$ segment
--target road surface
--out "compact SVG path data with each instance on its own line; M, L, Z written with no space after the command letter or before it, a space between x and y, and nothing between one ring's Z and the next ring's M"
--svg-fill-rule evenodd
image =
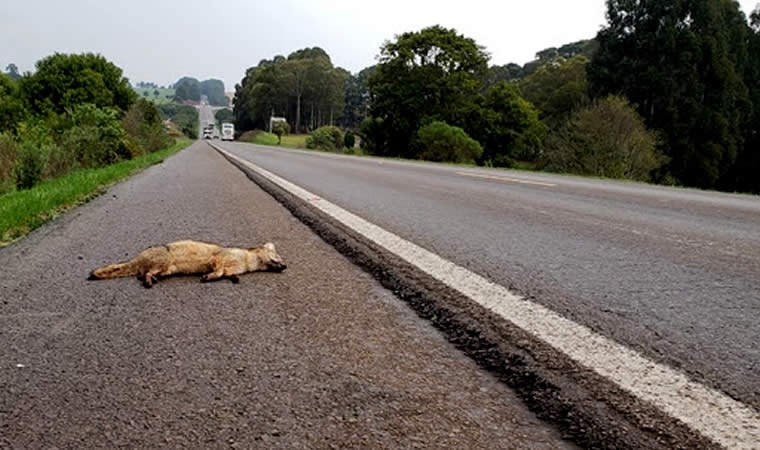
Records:
M318 237L208 145L200 140L188 149L112 188L100 197L45 226L0 252L0 448L536 448L573 448L560 430L537 419L509 388L457 350L427 322L417 317L404 303ZM273 241L289 267L284 273L255 273L242 276L239 285L224 281L202 285L197 276L161 280L153 289L144 289L135 278L87 282L88 272L97 267L129 258L148 246L188 238L239 246L253 246Z
M225 142L219 147L279 176L400 237L539 304L653 361L681 372L690 379L746 406L756 425L760 406L760 329L757 325L760 302L760 198L578 178L351 157Z

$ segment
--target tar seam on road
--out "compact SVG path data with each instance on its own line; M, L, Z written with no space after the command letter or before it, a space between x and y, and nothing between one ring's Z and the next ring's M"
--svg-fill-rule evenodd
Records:
M465 172L456 172L458 175L471 177L488 179L521 184L525 184L541 186L548 187L556 187L558 184L550 183L533 181L514 178L499 176L488 175L471 173Z
M595 333L587 327L577 324L546 308L514 294L507 289L395 235L325 200L309 203L314 207L409 263L522 329L642 400L647 402L706 437L727 448L756 448L760 439L760 414L754 409L704 385L692 381L685 375L669 367L649 360L638 353ZM217 148L227 157L249 168L298 198L307 202L317 196L257 166Z

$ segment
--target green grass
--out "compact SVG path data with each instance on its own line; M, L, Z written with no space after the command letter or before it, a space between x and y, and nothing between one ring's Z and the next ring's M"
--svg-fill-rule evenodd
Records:
M282 146L292 148L296 148L305 149L306 147L305 141L308 135L288 135L282 137Z
M259 145L278 146L278 139L275 134L263 131L246 132L241 138L242 141ZM305 141L308 135L287 135L282 137L282 141L281 146L291 148L304 149L306 148ZM256 135L252 137L251 135Z
M141 97L154 102L154 103L159 104L172 103L172 100L175 94L175 89L161 88L156 89L152 88L139 88L133 87L133 90ZM154 94L155 89L159 91L159 95L157 98ZM145 95L147 92L147 96Z
M77 171L56 179L43 182L31 189L11 192L0 196L0 246L6 245L18 239L69 209L84 203L101 194L105 188L147 167L159 162L190 145L193 141L182 139L167 149L102 168Z

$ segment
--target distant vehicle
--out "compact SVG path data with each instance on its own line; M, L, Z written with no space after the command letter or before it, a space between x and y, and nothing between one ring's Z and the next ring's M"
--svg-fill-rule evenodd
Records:
M203 138L206 139L212 139L214 136L214 128L213 124L211 124L204 127L203 132Z
M231 141L234 140L234 125L231 123L223 123L222 126L222 130L221 137L222 141L226 141L227 140Z

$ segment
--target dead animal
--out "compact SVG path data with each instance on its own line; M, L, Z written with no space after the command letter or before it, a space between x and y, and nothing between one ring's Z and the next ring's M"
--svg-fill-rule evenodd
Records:
M181 274L204 274L200 280L204 282L227 278L234 283L240 282L238 276L247 272L264 271L281 272L287 268L272 243L266 243L263 247L246 249L223 247L213 244L189 240L175 242L162 246L149 247L131 260L123 263L110 265L91 271L90 280L135 276L142 280L145 287L150 288L157 282L158 278Z

